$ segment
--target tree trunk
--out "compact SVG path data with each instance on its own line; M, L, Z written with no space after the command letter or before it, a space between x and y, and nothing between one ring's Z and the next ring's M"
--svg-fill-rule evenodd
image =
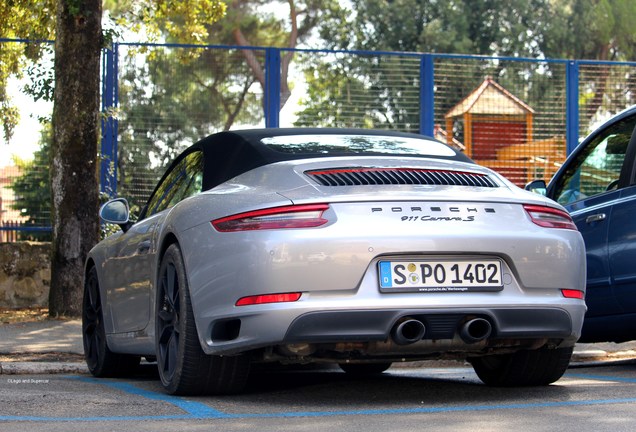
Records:
M97 146L100 134L99 107L100 79L101 25L102 8L101 0L57 0L57 18L55 52L55 84L53 118L54 137L53 141L51 174L53 239L52 244L52 268L49 307L50 315L78 316L81 312L84 261L90 248L99 240L98 208L99 204L97 170Z

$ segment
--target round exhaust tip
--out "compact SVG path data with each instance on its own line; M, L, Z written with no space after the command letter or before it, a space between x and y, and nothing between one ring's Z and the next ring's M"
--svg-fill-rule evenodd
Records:
M460 330L460 336L464 342L470 344L474 343L479 342L486 339L490 336L492 331L492 327L489 321L483 318L475 318L470 320L463 325Z
M407 319L395 325L391 333L393 340L399 345L406 345L414 343L420 340L424 337L426 330L425 325L420 321L413 319Z

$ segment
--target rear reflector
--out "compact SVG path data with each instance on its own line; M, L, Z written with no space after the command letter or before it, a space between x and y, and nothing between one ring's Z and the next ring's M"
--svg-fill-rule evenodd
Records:
M584 292L579 290L566 289L562 289L561 291L563 296L566 298L583 299L584 299Z
M577 228L569 214L566 212L552 207L536 205L523 205L524 208L534 223L542 227L549 228L559 228L564 229L577 230Z
M242 306L260 304L274 303L295 302L300 298L302 293L288 293L274 294L260 295L244 297L240 299L236 302L236 306Z
M324 212L329 208L329 204L314 204L310 205L302 205L278 207L247 212L218 219L211 222L216 230L222 232L231 232L253 230L282 229L297 228L308 228L317 227L325 224L329 221L322 217Z

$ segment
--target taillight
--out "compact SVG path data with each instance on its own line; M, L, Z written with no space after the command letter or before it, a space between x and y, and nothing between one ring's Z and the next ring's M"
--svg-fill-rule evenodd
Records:
M523 205L524 208L534 223L545 228L556 228L577 230L577 228L569 214L567 212L547 206L533 205Z
M244 297L240 299L236 302L236 306L242 306L251 305L272 303L295 302L301 297L301 293L297 292L293 293L287 293L275 294L259 295Z
M285 229L294 228L307 228L318 227L327 223L327 219L323 218L323 214L330 206L326 204L314 204L312 205L306 205L286 206L259 210L242 213L218 219L211 222L216 230L222 232L230 232L252 230Z
M584 299L584 292L580 290L566 289L562 289L561 291L563 296L566 298L580 299Z

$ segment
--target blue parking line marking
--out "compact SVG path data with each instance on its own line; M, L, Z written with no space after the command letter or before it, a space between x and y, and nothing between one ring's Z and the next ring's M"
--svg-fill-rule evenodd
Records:
M111 382L100 379L87 377L70 377L80 381L103 385L131 394L153 400L157 400L171 404L185 411L190 417L199 418L220 418L227 417L227 415L217 410L199 402L188 400L181 397L169 395L164 393L159 393L141 389L129 383L121 382Z
M611 381L625 383L636 383L636 378L630 378L618 377L599 375L584 374L574 373L567 373L566 375L567 377L588 379L598 381Z
M325 417L404 414L427 414L461 412L478 412L504 410L527 410L532 409L574 407L636 403L636 398L608 399L507 404L481 405L442 406L387 409L367 409L340 411L304 411L269 413L243 413L235 414L222 412L203 403L165 394L142 389L132 384L124 382L115 382L89 377L73 377L67 378L114 388L122 392L168 403L183 410L184 414L170 415L140 416L67 417L7 416L0 415L0 421L64 422L129 421L192 420L277 418ZM567 377L619 382L636 383L636 379L594 375L580 374L566 374Z
M576 406L587 406L636 403L636 398L629 398L625 399L614 399L571 401L518 404L488 405L473 405L442 407L427 407L392 409L375 409L340 411L315 411L295 412L240 414L205 415L201 413L195 415L131 416L112 417L114 416L74 418L69 417L61 418L52 417L14 416L0 416L0 421L63 422L73 421L82 422L105 421L152 421L163 420L238 419L273 418L325 417L344 416L382 415L393 414L427 414L461 412L478 412L504 410L571 407Z

